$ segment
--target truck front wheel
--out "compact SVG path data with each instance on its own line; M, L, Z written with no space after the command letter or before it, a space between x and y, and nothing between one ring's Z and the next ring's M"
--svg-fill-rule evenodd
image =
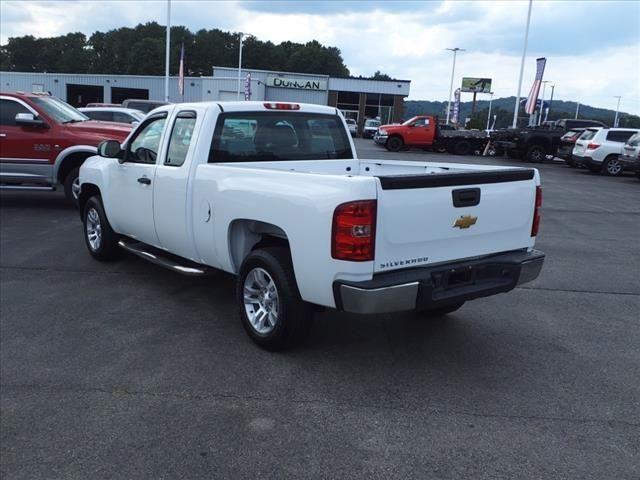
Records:
M236 296L241 322L246 331L255 343L268 350L277 351L289 348L301 339L313 316L312 309L301 299L296 283L289 251L284 247L269 247L260 250L256 250L249 254L243 263L237 278Z
M386 146L387 150L394 152L396 152L402 149L404 145L403 139L401 137L397 136L391 136L387 141Z
M65 177L63 181L66 200L71 204L77 208L78 206L78 200L80 191L79 174L79 167L75 167L70 170Z
M105 213L100 197L93 196L86 202L82 217L85 242L90 254L96 259L102 261L114 260L119 252L118 247L118 235L112 230Z

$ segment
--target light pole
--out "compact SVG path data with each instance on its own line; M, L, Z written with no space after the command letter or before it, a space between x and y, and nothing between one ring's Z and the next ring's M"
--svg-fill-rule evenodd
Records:
M617 104L613 127L616 128L618 127L618 123L619 109L620 104L621 96L613 96L613 98L617 98Z
M238 72L238 76L237 95L237 99L240 100L240 96L242 77L241 79L242 59L243 40L245 36L246 38L253 37L253 35L247 33L239 32L239 37L240 41L239 46L239 51Z
M548 84L551 81L545 80L542 81L543 85L543 89L542 91L541 102L540 113L538 121L538 126L540 126L542 122L542 118L544 109L544 96L547 82Z
M171 24L170 26L171 6L171 0L167 0L167 15L166 38L165 61L165 101L169 103L169 76L170 54L170 32Z
M490 96L490 99L488 113L486 130L489 130L491 113L492 105L492 100L494 93L495 92L489 92Z
M545 121L546 121L552 105L554 94L555 84L552 84L551 87L551 94L549 104L545 117Z
M512 126L512 128L516 128L520 101L521 90L524 66L526 55L531 14L532 4L532 0L529 0L529 4L528 11L525 34L523 53L522 55L520 71L518 86L518 91L515 104Z
M448 126L450 117L451 109L451 100L452 94L453 88L452 90L453 85L455 69L456 57L458 51L466 51L465 49L461 49L457 47L453 48L449 48L445 49L453 52L453 63L451 76L449 96L447 112L446 123Z
M579 102L575 102L577 103L576 107L576 111L574 119L577 119L578 117L580 104Z

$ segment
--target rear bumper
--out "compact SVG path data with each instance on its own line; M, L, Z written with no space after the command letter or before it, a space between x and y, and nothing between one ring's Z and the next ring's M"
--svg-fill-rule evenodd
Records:
M558 149L556 153L556 156L563 159L571 159L573 147L573 145L561 145Z
M381 313L420 309L436 308L472 299L509 291L519 285L533 280L539 276L544 260L544 253L538 250L509 252L473 260L391 272L374 276L372 280L364 282L335 282L333 287L337 310L363 314Z
M636 172L640 172L640 158L628 157L621 154L618 158L621 164L623 165L624 171Z
M601 162L596 162L590 157L586 156L572 155L572 159L577 166L601 166Z

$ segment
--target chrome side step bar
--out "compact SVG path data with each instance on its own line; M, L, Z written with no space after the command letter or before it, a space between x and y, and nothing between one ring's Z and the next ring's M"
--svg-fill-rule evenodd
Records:
M51 186L33 186L11 185L0 185L0 190L27 191L55 191L55 187Z
M181 259L186 264L180 263L179 258L171 254L164 252L164 253L152 247L150 247L139 242L124 240L118 242L119 247L127 251L155 264L182 274L192 276L202 276L212 274L216 269L191 262L187 260Z

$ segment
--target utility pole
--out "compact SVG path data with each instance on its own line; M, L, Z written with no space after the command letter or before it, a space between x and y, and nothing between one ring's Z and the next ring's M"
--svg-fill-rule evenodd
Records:
M167 0L167 15L166 38L165 61L165 101L169 103L169 77L170 55L170 34L171 22L170 18L171 14L171 0Z
M516 128L520 101L521 90L524 66L526 55L531 14L533 0L529 0L529 4L527 18L525 34L523 53L522 55L517 95L515 105L514 113L513 117L512 128Z
M613 127L616 128L618 127L618 121L619 111L621 96L615 96L612 98L617 98L617 105L616 110Z
M243 36L244 36L243 32L239 32L239 51L238 72L237 97L237 100L240 100L241 80L242 57L243 40Z
M466 51L465 49L461 49L457 47L453 48L449 48L445 49L453 52L453 63L451 76L449 96L447 111L446 122L448 126L449 122L451 110L451 101L453 89L454 74L455 72L456 56L458 51Z
M548 108L547 108L545 117L545 121L547 121L548 117L548 115L550 112L553 100L554 94L555 84L552 84L551 87L551 94Z
M577 119L578 117L580 104L581 103L577 102L576 109L576 111L574 119Z

